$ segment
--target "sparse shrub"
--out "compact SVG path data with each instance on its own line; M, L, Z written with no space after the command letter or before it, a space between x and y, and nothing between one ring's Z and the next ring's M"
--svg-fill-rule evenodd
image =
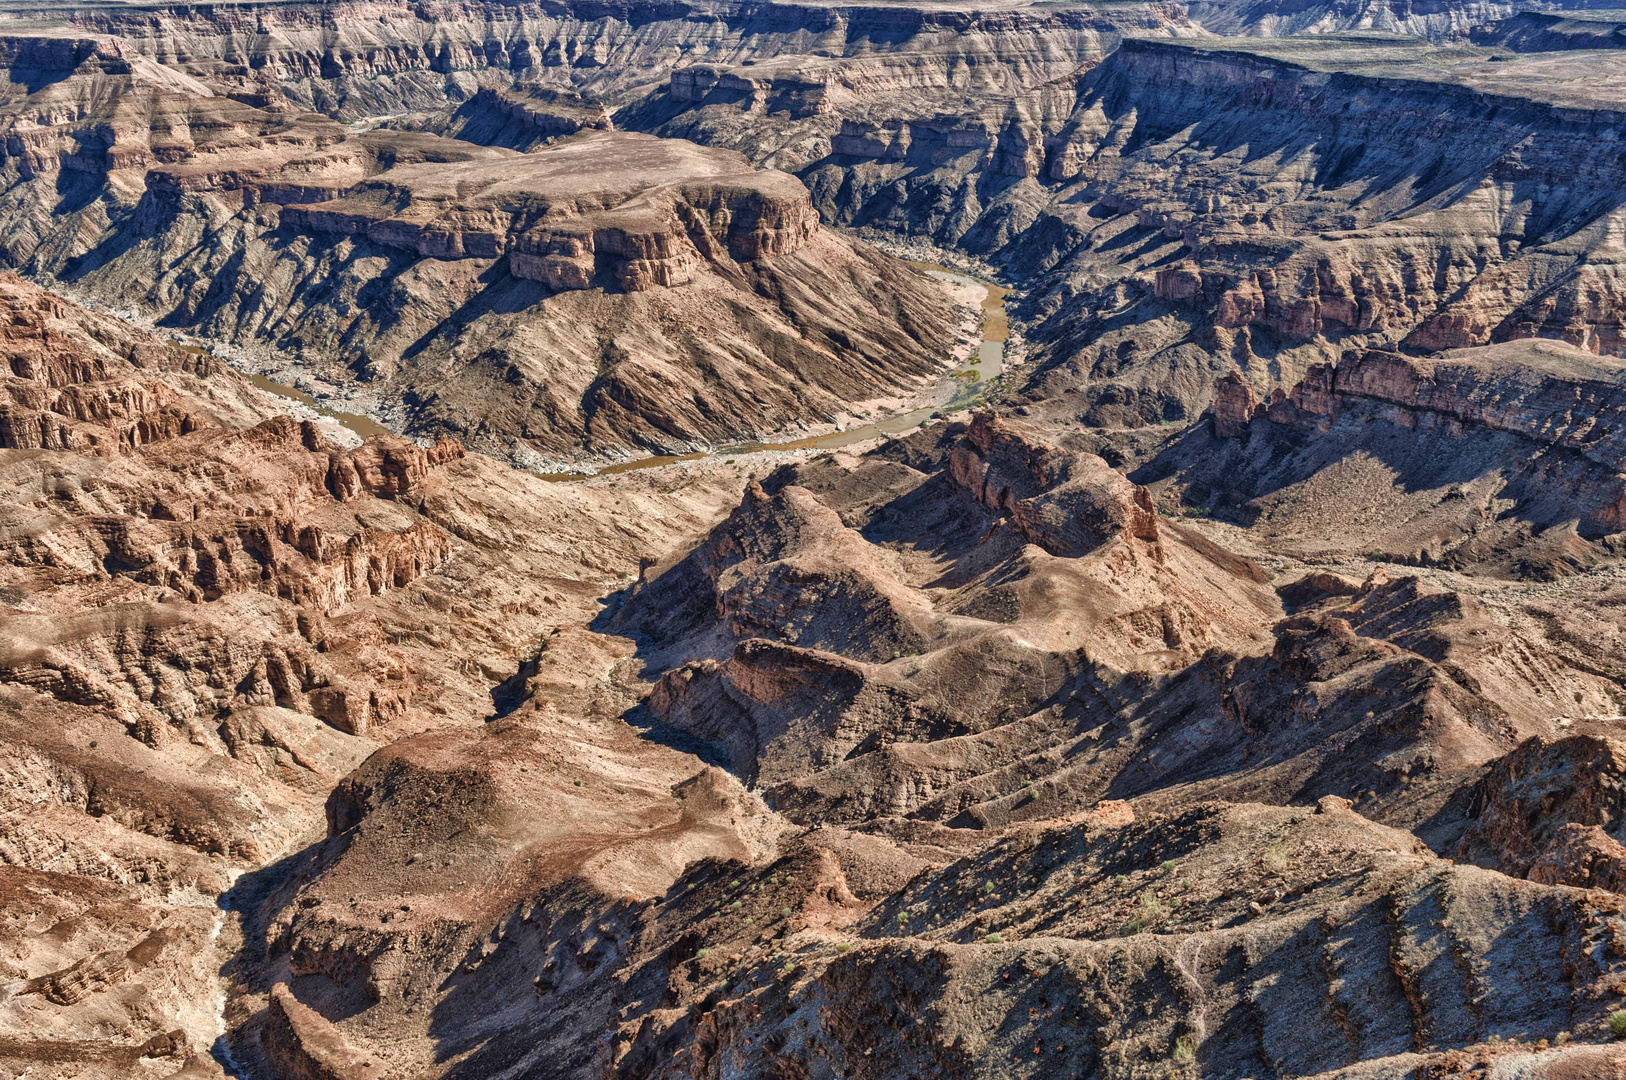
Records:
M1178 1062L1189 1063L1195 1060L1198 1041L1194 1034L1188 1033L1182 1035L1175 1040L1172 1053L1173 1058Z
M850 943L844 942L839 942L835 947L836 954L843 954L851 950L852 947Z
M1115 875L1115 882L1122 883L1127 881L1127 875L1123 873L1118 873L1120 874Z
M1173 860L1165 860L1160 867L1162 871L1169 872L1176 869L1176 862Z
M754 916L745 916L743 921L747 925L754 925Z
M1142 893L1139 909L1124 925L1123 930L1124 935L1132 935L1151 929L1168 917L1169 910L1150 888Z
M695 956L696 960L705 960L709 955L709 949L705 948L701 948L696 951Z
M984 939L984 943L997 944L1002 942L1002 935L998 932L989 932Z
M736 900L730 904L728 910L733 911L737 911L741 909L742 905L741 901Z
M983 890L984 894L990 894L994 892L995 887L993 881L988 881L984 883ZM1623 781L1623 788L1626 788L1626 781Z
M781 915L785 918L791 918L793 908L787 906L782 909Z
M1615 1038L1626 1038L1626 1010L1613 1012L1608 1019L1609 1030Z

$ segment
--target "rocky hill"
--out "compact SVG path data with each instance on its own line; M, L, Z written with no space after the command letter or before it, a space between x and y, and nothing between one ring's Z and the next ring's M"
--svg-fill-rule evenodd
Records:
M234 880L298 851L322 834L327 793L383 743L427 727L477 732L494 709L492 690L530 662L540 623L580 626L595 607L591 599L684 529L700 529L734 487L709 476L665 492L639 522L618 517L664 486L626 480L611 496L542 482L444 441L427 449L388 435L355 446L352 433L279 414L282 404L224 366L9 278L0 282L6 379L0 414L6 497L0 516L0 726L7 764L0 876L7 897L0 995L0 1064L14 1071L71 1066L74 1076L170 1075L219 1075L207 1053L237 1008L224 990L239 937L228 913ZM621 656L607 638L561 629L584 643L577 679ZM686 778L684 755L672 753L666 785Z
M531 155L423 134L362 132L234 90L230 81L148 82L145 59L131 68L95 53L13 106L18 134L0 167L11 185L0 201L12 264L71 283L76 296L305 362L322 377L399 401L406 431L459 437L486 450L527 459L680 451L833 419L849 405L916 387L950 361L952 318L940 289L878 253L822 229L803 186L785 174L754 170L739 155L626 133L590 131ZM37 122L52 108L65 108L58 123Z
M311 850L261 914L269 1004L256 1046L288 1074L368 1060L386 1073L441 1069L453 1076L564 1070L624 1076L765 1073L782 1063L900 1077L1148 1071L1178 1077L1253 1071L1372 1077L1515 1067L1554 1077L1619 1067L1606 1024L1615 1004L1618 837L1619 683L1597 664L1619 638L1603 577L1589 580L1554 607L1377 570L1363 582L1327 572L1279 576L1212 540L1214 526L1156 513L1153 497L1088 453L1047 444L1022 424L982 415L860 456L836 455L773 471L688 553L652 563L595 626L629 644L624 717L647 738L721 767L670 789L684 806L661 811L608 746L589 765L572 756L600 710L558 683L581 660L550 642L518 705L479 738L413 737L372 758L327 800L329 839ZM729 854L649 868L700 827L734 845ZM566 820L550 810L560 780L594 798ZM637 824L604 824L619 808L637 808ZM719 788L731 773L756 794Z
M1613 12L1466 3L1079 4L403 3L110 3L0 5L0 375L0 1077L332 1080L521 1077L1076 1077L1570 1080L1626 1073L1626 465L1621 253L1623 75Z

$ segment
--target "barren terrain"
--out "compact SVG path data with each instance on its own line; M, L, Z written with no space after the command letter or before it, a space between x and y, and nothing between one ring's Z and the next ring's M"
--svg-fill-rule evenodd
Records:
M1625 53L1620 12L1477 2L1225 4L257 3L0 5L0 1077L334 1080L529 1077L1593 1078L1626 1076L1626 534Z

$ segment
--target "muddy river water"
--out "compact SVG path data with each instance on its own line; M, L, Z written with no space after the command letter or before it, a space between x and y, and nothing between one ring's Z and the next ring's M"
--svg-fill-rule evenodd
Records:
M796 440L769 442L746 442L683 455L658 455L611 464L592 473L576 472L542 474L543 480L572 481L724 455L731 456L759 451L835 448L902 433L920 425L936 413L961 409L981 395L981 385L1001 375L1009 330L1005 301L1009 290L937 264L911 262L918 270L943 281L985 290L981 305L981 341L976 362L945 376L938 388L939 403L899 413L868 424ZM387 433L387 429L367 416L330 409L305 392L257 374L249 374L252 383L260 389L301 404L365 438Z
M975 363L945 376L939 388L940 403L898 413L869 424L789 441L741 443L683 455L659 455L612 464L590 474L578 472L543 474L544 479L559 481L583 480L592 475L607 475L718 456L732 456L760 451L838 448L878 438L896 435L921 425L935 413L959 410L981 395L980 386L1002 374L1009 331L1005 302L1009 289L936 264L909 261L911 265L933 277L959 285L966 285L985 290L981 305L981 342Z

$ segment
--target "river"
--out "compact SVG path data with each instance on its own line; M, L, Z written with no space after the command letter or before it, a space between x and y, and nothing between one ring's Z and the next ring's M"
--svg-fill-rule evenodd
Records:
M595 475L608 475L719 456L733 456L755 452L836 448L903 433L928 421L933 414L961 410L980 398L984 385L1002 374L1009 326L1005 305L1008 288L942 266L910 260L908 264L937 279L984 289L981 305L981 341L976 362L944 376L937 395L945 400L936 404L902 412L869 424L789 441L747 442L681 455L659 455L611 464L593 473L577 472L542 474L543 479L555 481L579 481Z
M560 482L573 481L725 455L730 456L762 451L835 448L899 434L921 425L935 413L961 410L979 399L985 384L1002 374L1009 331L1005 302L1009 289L936 264L909 261L912 266L939 280L984 289L981 305L981 339L976 362L946 375L938 385L939 403L899 413L861 426L784 442L748 442L680 455L657 455L612 464L592 472L541 473L541 479ZM257 388L296 402L336 422L364 439L387 433L387 429L368 416L329 409L307 393L250 372L249 377Z

